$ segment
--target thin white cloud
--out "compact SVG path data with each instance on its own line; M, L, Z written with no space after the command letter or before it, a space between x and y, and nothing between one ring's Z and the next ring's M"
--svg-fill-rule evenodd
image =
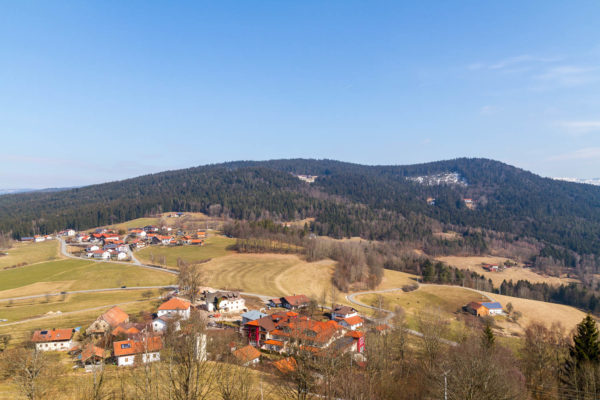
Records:
M543 84L552 86L569 87L577 86L592 83L599 80L598 72L598 68L587 67L571 65L563 65L549 68L534 77L537 81Z
M577 150L556 155L549 158L550 161L559 161L582 160L596 159L600 160L600 147L589 147Z
M600 120L583 120L579 121L561 121L556 124L569 134L575 136L585 135L586 134L596 132L600 132Z
M494 62L487 63L483 62L478 62L467 65L467 69L472 70L480 70L484 69L491 70L503 70L509 68L517 71L529 69L525 66L529 65L542 64L559 61L562 59L558 57L541 57L527 54L510 57Z

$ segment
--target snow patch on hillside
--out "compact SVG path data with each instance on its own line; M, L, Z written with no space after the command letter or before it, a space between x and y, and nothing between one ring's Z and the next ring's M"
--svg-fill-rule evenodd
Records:
M446 173L441 173L421 176L413 177L407 177L408 180L416 182L425 185L429 186L444 185L448 185L467 186L467 183L465 179L461 177L458 173L454 172L448 172Z

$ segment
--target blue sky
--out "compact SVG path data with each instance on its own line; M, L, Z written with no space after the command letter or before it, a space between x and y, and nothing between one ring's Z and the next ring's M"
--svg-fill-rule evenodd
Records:
M519 1L383 2L335 1L192 1L1 2L0 12L0 188L49 187L84 185L166 170L232 160L300 157L327 158L370 164L405 164L466 156L497 159L548 176L591 178L600 176L600 2Z

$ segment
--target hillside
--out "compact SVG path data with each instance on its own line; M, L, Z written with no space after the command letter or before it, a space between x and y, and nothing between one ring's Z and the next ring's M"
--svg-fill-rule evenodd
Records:
M492 160L463 158L454 160L407 166L367 166L328 160L279 160L260 162L236 162L204 166L143 176L126 180L56 192L39 192L5 195L0 197L0 232L12 232L14 237L55 231L67 227L82 229L111 224L172 210L223 214L236 219L268 218L286 221L314 217L312 228L316 233L336 237L360 236L369 239L414 240L431 237L434 224L446 224L465 228L481 228L514 234L512 241L524 236L534 238L548 245L543 254L562 260L566 266L575 266L577 258L563 249L583 254L600 255L600 187L553 180ZM481 238L464 230L463 239L467 245L482 248ZM308 183L296 178L293 174L316 175L315 183ZM458 177L459 183L437 178L448 174ZM435 197L435 205L428 205L426 199ZM472 205L465 202L465 198L472 199Z

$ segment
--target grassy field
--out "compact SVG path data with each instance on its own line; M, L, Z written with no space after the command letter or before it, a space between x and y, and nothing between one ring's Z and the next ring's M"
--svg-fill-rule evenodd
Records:
M492 280L494 286L499 286L503 280L511 281L527 280L533 283L547 283L553 285L557 285L575 281L571 279L545 276L536 273L530 269L524 268L520 265L516 267L512 267L500 272L489 272L484 270L481 265L482 263L497 264L502 263L509 259L502 257L487 256L475 257L448 256L435 258L438 260L459 268L473 271L483 275L488 279Z
M166 266L173 268L177 268L177 259L180 258L185 261L191 263L224 256L235 253L226 249L227 247L235 243L235 239L227 238L223 236L209 236L206 240L203 246L151 246L134 253L140 261L152 264L158 264L162 257L166 257ZM154 255L154 261L151 259Z
M29 242L21 243L16 243L11 249L2 252L5 252L9 254L5 256L0 256L0 271L4 268L23 263L29 264L58 259L59 257L59 241L55 240L51 240L38 243Z
M40 263L20 268L0 271L0 298L23 296L61 291L116 287L124 285L131 286L150 286L167 285L175 282L176 278L170 274L134 266L130 266L118 264L100 263L84 260L67 259L63 260Z
M11 302L0 302L0 319L7 319L8 323L40 316L53 312L67 312L87 309L110 304L141 300L159 296L160 290L128 290L125 291L72 294L61 296L52 296L48 298L41 298L18 300ZM146 298L146 292L152 296Z
M154 311L160 302L156 300L147 300L143 301L127 300L125 304L117 302L112 302L109 300L105 305L107 306L92 310L87 310L30 321L15 325L4 326L0 325L0 334L11 334L11 345L15 345L29 339L33 330L51 328L67 328L80 326L86 327L92 322L101 314L113 306L120 303L119 307L131 315L136 315L141 311Z
M158 218L138 218L136 219L117 224L106 226L108 228L116 230L121 230L119 229L127 230L131 228L141 228L148 225L157 225L160 219Z
M522 312L523 316L518 322L521 327L525 327L532 322L542 322L549 326L553 323L560 323L566 328L568 332L576 326L587 315L584 312L569 306L532 300L494 294L492 295L495 300L500 301L504 307L508 302L512 303L514 310ZM509 331L517 333L521 333L522 329L513 325L505 328Z

